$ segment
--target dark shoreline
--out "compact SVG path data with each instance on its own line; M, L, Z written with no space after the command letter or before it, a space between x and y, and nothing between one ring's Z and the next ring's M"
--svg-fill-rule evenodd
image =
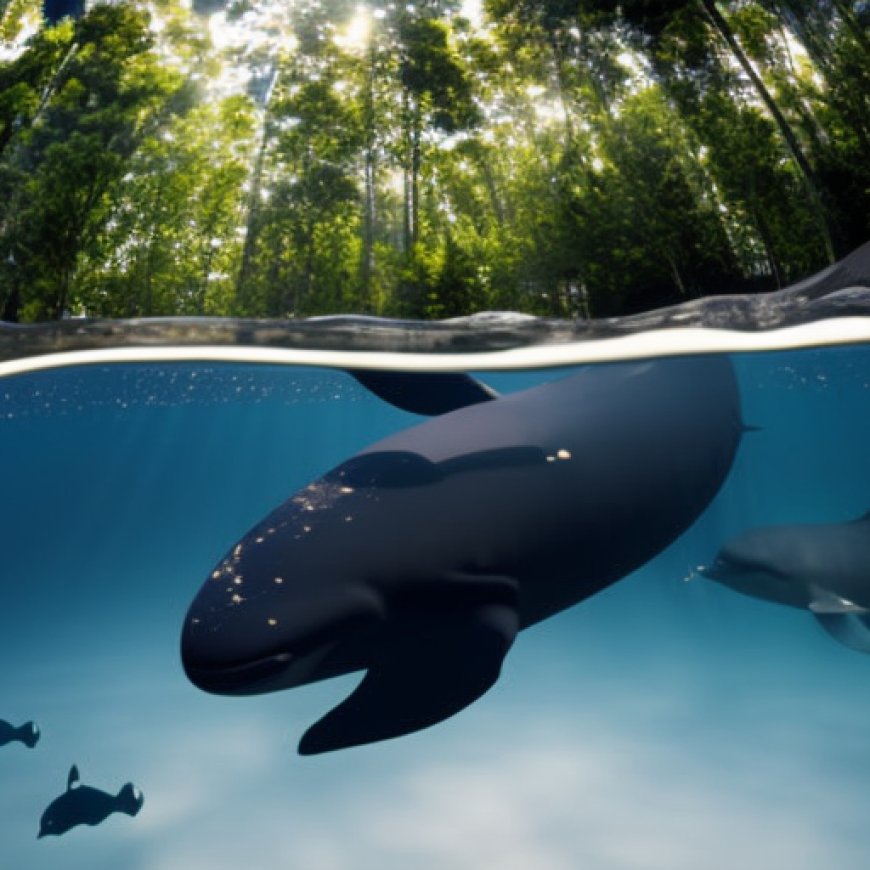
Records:
M198 317L145 318L124 320L72 319L28 325L0 323L0 362L59 352L118 347L202 346L206 345L418 353L454 353L485 352L630 335L655 329L698 327L755 332L810 323L837 317L870 316L870 241L834 265L802 281L781 290L763 294L712 296L640 314L595 320L559 320L496 312L443 321L396 320L354 315L339 315L296 320L265 320Z

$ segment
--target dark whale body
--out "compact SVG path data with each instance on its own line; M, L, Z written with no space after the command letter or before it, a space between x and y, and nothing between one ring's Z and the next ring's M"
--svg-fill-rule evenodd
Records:
M84 824L94 826L101 824L109 815L118 812L133 816L137 815L144 803L144 795L131 783L126 783L115 796L90 786L81 785L77 766L73 765L68 773L67 790L51 802L42 814L38 838L54 835L58 836L67 832L75 826Z
M0 747L15 741L19 742L32 749L40 739L40 731L36 723L29 721L18 727L12 725L4 720L0 720Z
M589 597L647 562L690 526L717 493L731 466L742 433L738 389L727 357L709 356L590 367L560 380L501 397L465 375L356 372L359 381L398 406L441 415L375 443L297 493L251 530L216 567L191 605L182 631L181 658L190 680L207 691L231 695L270 692L362 669L368 673L352 695L307 731L299 752L310 754L395 737L441 721L471 703L492 685L517 632Z

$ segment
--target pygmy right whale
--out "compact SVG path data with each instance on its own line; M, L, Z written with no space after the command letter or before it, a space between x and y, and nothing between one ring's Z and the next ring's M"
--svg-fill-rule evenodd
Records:
M834 524L803 524L761 527L743 533L723 545L711 566L700 569L702 575L737 591L764 600L808 610L831 636L848 647L870 653L870 512L853 521Z
M92 826L98 825L112 814L118 812L132 816L136 816L144 804L144 797L141 791L131 783L127 783L114 795L89 786L81 785L77 766L73 765L68 773L67 790L49 804L41 817L40 828L37 838L53 835L61 835L78 825L84 824Z
M276 691L364 669L368 672L354 692L304 734L298 751L313 754L408 734L450 717L492 687L517 632L585 599L646 563L686 530L709 504L728 474L743 431L736 379L728 357L713 355L592 366L533 388L501 396L468 375L376 371L352 373L364 386L398 407L435 417L369 446L298 492L241 538L211 572L190 607L181 634L181 657L187 675L196 686L218 694L243 695Z
M3 720L0 720L0 747L16 741L20 742L30 748L34 748L40 737L40 728L32 721L27 722L20 726L16 727Z

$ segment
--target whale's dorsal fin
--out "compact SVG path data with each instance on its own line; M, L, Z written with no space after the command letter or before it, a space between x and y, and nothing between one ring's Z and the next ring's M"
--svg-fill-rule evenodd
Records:
M80 785L80 775L76 764L73 764L70 769L68 776L67 787L67 791L69 791Z
M421 583L412 598L397 608L388 621L379 654L354 692L307 731L298 745L300 754L309 755L375 742L411 733L437 723L457 713L485 693L498 678L503 658L518 632L519 619L516 607L516 585L509 578L455 576Z
M420 372L348 369L348 371L358 382L383 400L402 410L423 415L434 416L497 398L498 394L486 385L464 373Z
M867 616L855 613L823 614L815 613L818 622L825 631L840 643L854 650L870 654L870 621Z

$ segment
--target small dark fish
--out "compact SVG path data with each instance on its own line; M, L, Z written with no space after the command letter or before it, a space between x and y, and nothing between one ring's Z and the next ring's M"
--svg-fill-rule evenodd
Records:
M3 720L0 720L0 747L15 741L20 742L28 747L33 748L39 740L40 736L40 728L32 721L27 722L20 726L16 727Z
M77 765L72 765L68 777L67 790L49 804L42 816L38 838L51 835L60 836L79 824L94 826L102 823L111 814L119 812L132 816L136 816L144 804L144 794L131 783L125 783L116 796L92 787L81 785Z

